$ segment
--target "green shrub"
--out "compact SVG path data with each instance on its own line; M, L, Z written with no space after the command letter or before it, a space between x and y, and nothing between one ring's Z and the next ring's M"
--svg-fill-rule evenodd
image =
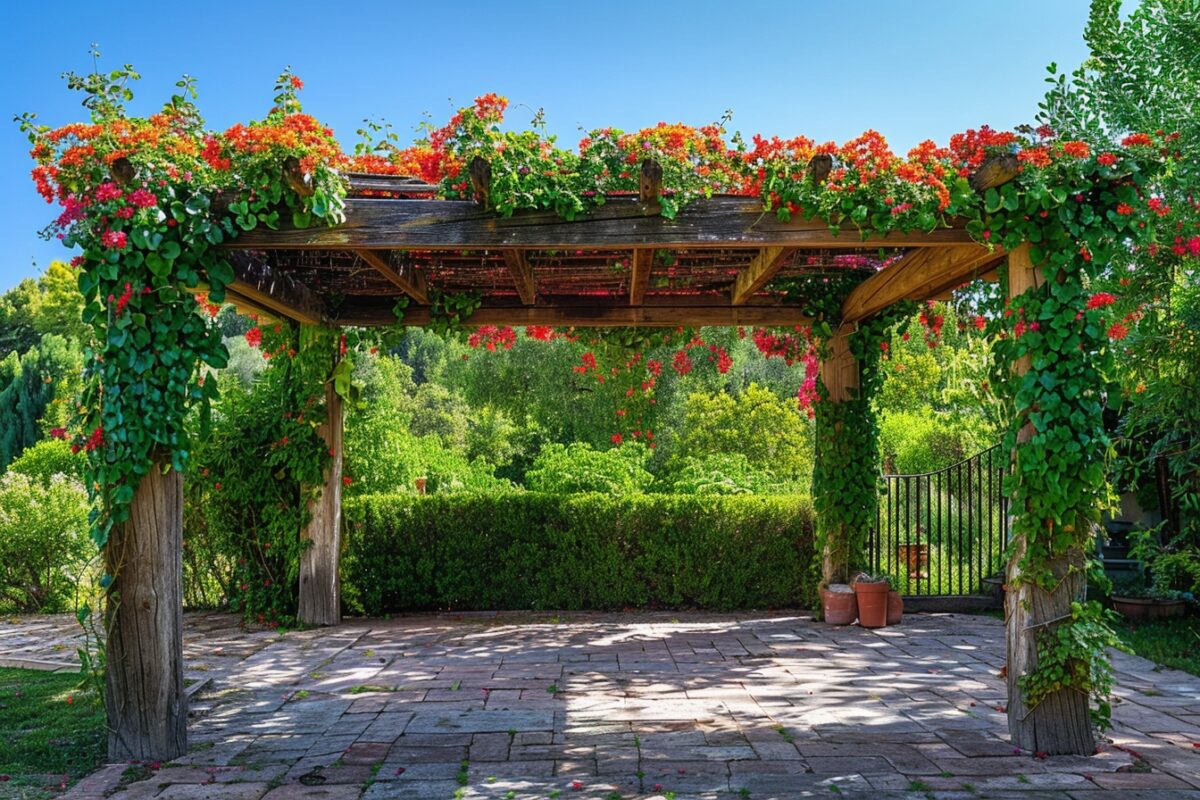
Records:
M22 452L9 466L10 471L17 472L38 480L44 485L48 485L52 477L58 473L82 481L85 462L83 453L73 453L68 442L57 439L43 439Z
M346 605L369 614L418 609L619 609L629 607L695 607L722 609L808 606L815 596L812 504L806 498L753 496L551 495L528 492L484 495L468 494L438 496L378 495L348 499L343 506L348 528L342 574Z
M95 551L88 534L89 502L84 488L78 481L61 474L51 476L47 482L15 471L10 471L0 477L0 602L18 611L59 611L72 609L73 590L90 557Z
M697 457L689 455L671 461L663 482L669 485L669 491L676 494L719 495L750 494L789 494L801 489L799 482L792 480L779 480L773 472L756 467L750 463L743 453L711 453ZM802 490L807 492L807 481Z
M644 444L633 442L604 451L596 451L587 443L575 442L567 446L556 443L545 445L526 474L526 486L532 491L559 495L588 492L622 495L647 491L655 478L645 468L650 452Z

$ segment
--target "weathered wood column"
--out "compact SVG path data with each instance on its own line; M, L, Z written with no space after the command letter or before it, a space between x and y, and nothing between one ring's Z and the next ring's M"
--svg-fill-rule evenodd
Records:
M107 590L105 700L109 728L108 753L109 761L168 761L187 753L187 705L184 691L182 649L182 539L183 481L181 473L154 464L136 489L130 508L130 520L112 530L104 551L106 572L114 578Z
M344 415L343 401L330 379L324 386L325 420L318 429L318 433L328 446L331 457L325 472L323 483L308 504L309 521L300 534L305 545L301 557L299 580L298 619L310 625L337 625L340 621L340 546L341 502L343 482L343 437ZM314 346L328 346L329 336L311 336ZM331 366L336 363L336 348L330 358ZM338 339L335 335L331 340L335 349Z
M1087 694L1069 689L1061 690L1046 697L1033 710L1026 706L1019 680L1037 666L1036 644L1039 633L1056 622L1071 618L1071 602L1081 599L1086 588L1085 554L1077 549L1049 565L1059 583L1052 592L1031 583L1020 581L1019 565L1026 552L1026 543L1023 538L1016 541L1007 569L1007 590L1005 596L1008 701L1007 710L1010 734L1014 745L1030 751L1051 754L1092 754L1095 746ZM1008 260L1008 297L1013 298L1042 283L1041 271L1031 262L1029 245L1025 244L1010 253ZM1021 445L1032 440L1037 433L1027 420L1018 433L1014 462L1019 458ZM1033 366L1027 355L1014 365L1017 375L1025 375ZM1028 513L1027 509L1012 507L1013 516Z
M826 390L826 396L818 405L818 428L815 442L814 493L821 491L833 471L868 470L874 483L875 464L865 465L841 463L842 449L839 440L843 433L843 423L837 420L832 408L820 408L822 404L841 405L857 398L860 385L860 367L849 347L849 332L841 330L827 343L827 356L821 361L819 377ZM853 534L845 525L829 518L829 509L822 509L822 504L817 503L818 525L825 529L825 542L822 554L821 586L849 579L849 552L847 538Z

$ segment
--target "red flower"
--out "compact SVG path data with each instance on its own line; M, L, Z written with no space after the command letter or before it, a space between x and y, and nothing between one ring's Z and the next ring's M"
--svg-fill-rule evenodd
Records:
M302 80L296 75L292 75L289 79L291 87L297 90L301 90L304 88L304 84Z
M101 243L106 247L110 249L119 250L124 249L127 243L127 234L123 231L114 231L110 229L103 232L101 236Z
M975 326L978 330L983 331L986 327L986 319L981 315L975 317L974 322Z
M67 436L66 427L57 427L51 429L49 433L50 437L55 439L66 440Z
M98 449L103 446L104 440L102 428L98 426L93 431L86 442L83 445L83 449L90 452Z
M611 438L611 442L615 445L621 445L623 441L623 436L619 433L614 433Z
M1163 217L1170 213L1170 207L1165 203L1161 197L1151 197L1147 204L1150 209L1155 212L1158 216Z
M1110 167L1115 165L1118 161L1118 157L1116 154L1109 152L1101 153L1097 158L1097 162L1102 165Z
M1090 157L1090 147L1085 142L1079 141L1069 141L1063 143L1063 150L1064 154L1072 157L1081 159Z
M261 329L257 327L253 327L246 332L244 336L246 341L252 348L256 348L260 346L262 338L262 333Z
M1115 341L1124 339L1128 334L1128 328L1119 322L1115 322L1107 331L1108 338L1109 338Z
M1144 133L1136 133L1124 138L1121 143L1125 147L1141 146L1152 146L1153 142L1150 136Z
M129 194L127 199L132 204L141 208L149 208L157 205L157 199L155 195L146 189L140 188Z
M1090 310L1101 308L1114 304L1118 299L1110 293L1104 292L1099 292L1092 295L1087 302L1087 309Z
M343 476L342 481L343 485L347 487L351 486L354 480L349 476Z
M687 375L692 369L694 365L684 349L676 352L673 361L672 368L680 375Z
M1116 209L1116 213L1119 215L1129 215L1133 213L1133 208L1129 205L1125 203L1119 203Z
M115 312L116 316L120 316L124 311L132 296L132 290L130 282L126 282L124 286L124 292L116 301L116 307Z
M107 182L100 185L95 192L95 201L102 202L120 199L123 195L122 190L115 183Z

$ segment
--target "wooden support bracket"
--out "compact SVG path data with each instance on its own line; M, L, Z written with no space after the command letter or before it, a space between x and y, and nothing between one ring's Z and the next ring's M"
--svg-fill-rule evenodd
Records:
M355 249L354 253L365 262L414 301L421 305L429 305L427 284L424 273L419 270L413 270L413 275L411 279L403 275L392 266L386 251L367 249Z
M534 305L536 301L536 284L532 267L523 250L505 250L503 254L507 266L511 274L518 293L524 305Z

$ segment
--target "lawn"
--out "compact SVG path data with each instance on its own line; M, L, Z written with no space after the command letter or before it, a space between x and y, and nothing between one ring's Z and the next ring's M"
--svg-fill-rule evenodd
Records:
M1123 620L1117 627L1117 632L1121 639L1138 655L1161 665L1185 671L1200 676L1200 617L1188 616L1179 618L1139 623Z
M105 754L104 713L93 692L79 690L81 676L77 673L57 673L0 667L0 798L41 798L61 789L103 764Z

